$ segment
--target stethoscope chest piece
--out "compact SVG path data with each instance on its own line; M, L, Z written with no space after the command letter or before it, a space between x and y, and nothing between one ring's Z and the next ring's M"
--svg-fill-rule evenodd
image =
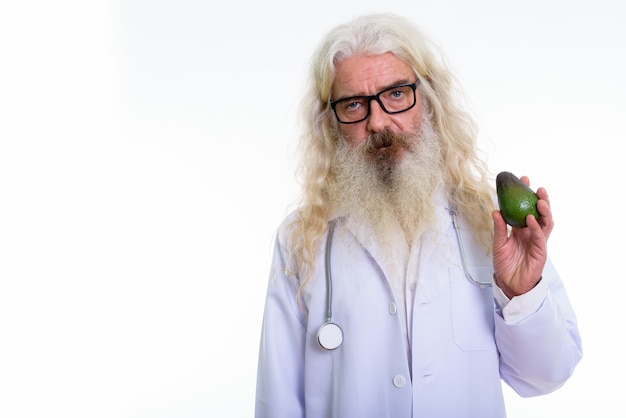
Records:
M337 348L342 344L343 340L343 333L341 328L336 324L332 322L327 322L322 325L318 331L317 336L318 342L321 347L327 350L333 350Z

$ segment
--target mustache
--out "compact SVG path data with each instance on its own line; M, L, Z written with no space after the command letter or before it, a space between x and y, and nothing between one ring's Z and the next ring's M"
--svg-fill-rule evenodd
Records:
M402 133L398 134L388 130L376 133L370 135L365 142L364 149L365 154L372 156L377 154L382 148L402 147L409 148L412 142L411 139L413 135L409 133Z

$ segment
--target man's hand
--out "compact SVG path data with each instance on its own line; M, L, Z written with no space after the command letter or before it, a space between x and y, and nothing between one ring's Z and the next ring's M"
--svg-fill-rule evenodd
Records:
M494 210L492 214L494 225L493 262L496 283L509 298L526 293L534 287L540 280L544 266L547 260L547 241L554 225L547 192L544 188L539 188L536 192L539 198L537 209L539 213L539 220L532 215L527 215L527 228L513 228L509 229L499 210ZM524 176L520 178L526 185L530 185L528 177Z

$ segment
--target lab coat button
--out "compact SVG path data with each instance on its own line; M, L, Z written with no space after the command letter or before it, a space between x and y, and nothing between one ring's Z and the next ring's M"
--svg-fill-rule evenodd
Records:
M392 302L392 303L389 304L389 310L390 314L395 315L397 312L397 308L396 304Z
M405 378L401 375L396 375L393 379L393 383L395 387L399 388L403 387L406 383L406 382Z

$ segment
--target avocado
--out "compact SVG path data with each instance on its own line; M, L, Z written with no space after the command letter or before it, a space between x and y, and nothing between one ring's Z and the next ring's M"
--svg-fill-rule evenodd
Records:
M500 211L506 223L514 227L523 228L527 226L526 221L527 215L531 214L537 219L539 216L537 209L537 205L538 197L535 192L523 183L520 179L510 172L504 171L498 174L496 178L496 190Z

